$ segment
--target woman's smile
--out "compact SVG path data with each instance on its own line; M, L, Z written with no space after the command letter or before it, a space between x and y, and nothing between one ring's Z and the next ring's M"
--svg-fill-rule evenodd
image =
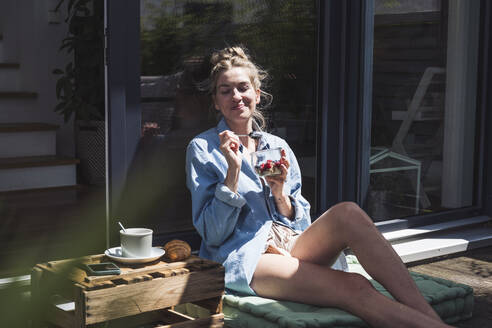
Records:
M217 80L217 88L214 97L214 102L217 110L221 112L230 127L240 125L244 127L249 124L256 109L256 105L260 99L260 91L254 88L251 81L250 72L247 68L239 67L234 67L221 73Z
M245 109L245 105L243 103L239 103L241 104L238 104L232 107L232 110L238 110Z

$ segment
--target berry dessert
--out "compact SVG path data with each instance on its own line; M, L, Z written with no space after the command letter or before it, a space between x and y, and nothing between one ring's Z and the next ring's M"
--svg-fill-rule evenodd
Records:
M261 176L276 175L281 174L281 162L280 160L276 161L268 160L265 162L255 166L255 170L259 176Z

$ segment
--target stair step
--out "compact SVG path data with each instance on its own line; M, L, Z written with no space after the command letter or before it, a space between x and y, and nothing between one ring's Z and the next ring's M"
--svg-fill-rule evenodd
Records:
M0 159L0 192L9 191L68 186L76 185L76 166L79 162L78 159L56 156L29 156L31 157L7 158Z
M16 208L16 212L19 208L24 209L30 209L34 208L38 209L44 207L52 207L64 205L72 205L81 200L79 194L87 193L87 186L81 185L72 185L74 186L58 187L44 188L25 190L21 190L5 192L0 192L0 202L4 202L7 208L11 207Z
M20 64L18 63L16 63L0 62L0 69L6 69L10 68L12 69L16 69L20 68Z
M462 227L474 225L487 222L492 220L487 216L477 216L477 217L448 221L436 224L428 225L415 228L401 229L393 231L385 232L383 234L384 237L393 244L400 242L407 241L411 239L419 238L425 235L430 234L441 231Z
M38 94L36 92L16 91L0 91L0 99L13 99L17 98L32 99L37 98Z
M44 131L53 131L58 129L59 125L47 123L37 122L27 122L25 123L21 122L16 123L0 123L0 133L4 133L9 132L9 133L18 132L23 132Z
M59 126L54 124L44 123L37 123L30 122L26 123L0 123L0 158L8 158L32 156L56 155L56 131Z
M402 259L404 263L410 263L430 258L462 252L475 248L484 247L492 245L492 226L485 224L477 227L465 228L453 232L446 231L433 235L429 237L393 245L395 250Z
M0 98L0 122L4 123L17 122L44 122L47 118L47 113L39 108L38 101L34 98L17 98L13 97L7 98ZM53 116L56 118L57 115Z
M20 157L4 158L0 158L0 170L8 169L25 168L33 167L52 166L56 166L71 165L80 163L79 159L53 155L48 155L46 156L32 156Z

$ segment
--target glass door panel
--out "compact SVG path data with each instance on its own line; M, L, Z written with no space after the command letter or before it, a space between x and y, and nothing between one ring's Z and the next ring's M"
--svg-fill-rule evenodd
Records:
M193 137L217 123L215 111L211 106L209 95L196 86L208 76L209 64L206 57L212 50L231 45L241 44L247 48L252 56L270 75L266 88L275 98L265 114L269 122L268 131L286 139L298 157L303 173L303 193L313 203L315 199L316 127L315 97L317 40L317 24L316 1L249 0L241 1L174 1L140 0L141 86L141 134L138 153L129 181L133 187L131 208L125 212L128 220L134 220L154 228L157 234L167 234L193 230L191 219L191 202L189 192L186 187L184 166L186 146Z
M104 100L104 3L100 1L79 1L68 11L68 0L60 4L58 20L48 22L46 14L53 4L24 1L7 0L0 3L0 19L1 23L0 52L1 62L14 63L1 68L2 88L0 95L0 105L3 115L0 120L0 278L30 273L33 266L37 263L98 253L105 249L105 190L106 186ZM3 282L6 291L9 283Z
M374 23L373 82L373 101L371 135L370 182L366 209L375 221L379 221L466 207L474 205L474 189L475 183L473 169L475 161L477 71L478 49L478 32L480 1L437 0L429 1L398 1L376 0Z

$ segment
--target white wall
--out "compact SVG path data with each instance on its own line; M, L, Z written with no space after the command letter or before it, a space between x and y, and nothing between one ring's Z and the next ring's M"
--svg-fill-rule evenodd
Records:
M58 102L55 93L56 77L51 73L53 69L59 67L64 68L70 57L64 53L60 53L58 49L67 32L67 26L63 20L66 9L61 7L62 18L60 24L49 23L50 17L49 11L58 0L2 0L0 6L0 28L3 35L3 47L4 55L3 62L20 62L20 91L38 92L38 98L34 100L11 101L1 101L0 105L8 115L1 117L1 122L6 122L7 118L11 122L45 122L59 124L60 128L57 134L57 154L73 156L74 152L73 131L73 123L65 125L62 117L53 111Z

